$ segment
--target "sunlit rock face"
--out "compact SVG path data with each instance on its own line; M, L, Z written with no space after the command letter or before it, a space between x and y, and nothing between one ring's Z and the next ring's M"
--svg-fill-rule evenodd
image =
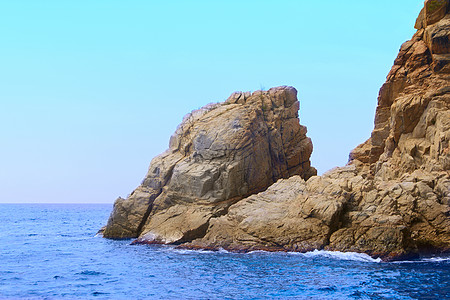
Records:
M149 170L141 185L126 199L119 198L116 202L104 233L104 237L123 238L140 236L141 240L163 243L179 243L203 236L211 218L225 214L230 205L245 197L262 191L279 179L299 175L306 179L316 174L316 170L311 167L309 158L312 152L312 142L306 135L306 127L299 125L297 92L294 88L285 86L263 91L257 91L252 94L239 92L231 95L225 102L206 106L187 115L170 140L169 149L152 160Z
M450 85L449 42L450 27L449 2L444 0L428 0L416 21L417 31L410 41L403 44L385 83L380 89L373 130L370 138L350 153L349 163L345 166L331 170L322 176L315 176L315 169L310 166L311 140L306 137L306 128L299 124L296 91L291 87L278 87L265 92L235 93L224 103L209 105L188 115L171 138L169 150L154 159L142 184L126 199L117 200L104 234L111 238L138 237L137 242L179 244L183 248L224 249L235 251L267 250L272 251L308 251L316 249L363 252L387 260L416 256L421 253L450 252Z
M315 176L306 181L296 176L281 180L262 193L248 197L231 206L227 214L210 220L210 225L205 236L185 246L192 248L223 248L236 251L271 250L307 251L317 249L363 252L389 260L416 255L420 253L445 252L450 250L450 155L449 151L450 127L449 43L450 21L448 1L427 1L416 23L417 31L411 40L403 44L385 83L380 90L375 117L375 126L370 138L350 153L349 165L334 169L319 177Z

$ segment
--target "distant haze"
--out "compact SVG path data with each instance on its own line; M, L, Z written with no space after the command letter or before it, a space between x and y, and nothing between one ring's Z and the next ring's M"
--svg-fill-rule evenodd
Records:
M306 125L314 146L312 162L320 173L347 162L349 151L370 137L378 92L391 67L401 44L413 36L415 20L423 4L423 0L339 1L187 1L107 0L49 1L22 0L0 2L0 202L78 202L111 203L119 196L125 197L140 183L152 158L166 149L170 136L185 114L208 103L223 101L234 91L253 91L281 85L293 85L298 91L301 124Z

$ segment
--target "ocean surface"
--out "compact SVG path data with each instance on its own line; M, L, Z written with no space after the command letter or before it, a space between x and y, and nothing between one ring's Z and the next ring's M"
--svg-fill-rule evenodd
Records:
M201 299L446 299L450 299L450 257L434 257L413 261L386 263L361 254L318 251L303 254L293 253L272 253L258 252L239 254L222 251L215 252L178 250L171 246L145 245L130 245L131 240L110 240L95 236L99 228L105 224L111 209L111 205L61 204L0 204L0 299Z

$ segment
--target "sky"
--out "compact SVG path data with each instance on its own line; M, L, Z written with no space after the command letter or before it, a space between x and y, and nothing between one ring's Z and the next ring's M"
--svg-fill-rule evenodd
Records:
M423 4L422 0L337 1L239 0L216 1L90 0L0 0L0 203L113 203L118 196L125 197L141 183L152 158L167 149L169 138L184 115L209 103L224 101L233 91L252 91L290 84L298 90L300 124L306 125L314 146L312 162L320 174L334 167L345 165L350 151L369 137L372 129L378 91L385 80L402 43L410 39L415 31L414 22Z

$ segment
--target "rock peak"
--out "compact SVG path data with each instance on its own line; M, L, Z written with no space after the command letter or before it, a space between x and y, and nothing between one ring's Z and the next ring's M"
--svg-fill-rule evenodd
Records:
M420 12L414 27L419 30L425 28L430 25L432 25L440 20L445 17L449 10L449 0L426 0L424 3L424 8Z
M126 199L119 198L116 202L104 234L105 237L118 238L141 236L144 240L165 243L178 243L200 237L210 218L225 213L230 205L243 198L262 191L279 179L299 175L306 179L316 174L316 170L311 167L309 159L312 152L312 144L310 139L306 137L306 127L299 125L297 92L294 87L283 86L264 91L233 93L225 102L207 105L186 115L170 139L168 150L152 160L148 172L141 185Z
M447 148L446 144L436 144L437 139L433 138L430 131L436 124L427 123L424 113L433 119L437 116L439 120L447 114L447 110L440 111L437 107L448 107L448 97L450 66L449 42L450 26L449 4L448 0L427 0L415 24L418 30L410 41L405 42L401 47L398 55L384 85L380 89L375 117L375 126L370 139L353 150L350 156L350 162L355 163L368 170L374 175L384 173L384 179L391 179L401 176L403 172L411 172L416 169L433 167L438 169L445 170L449 167L448 159L442 150ZM422 146L407 146L418 150L408 152L405 148L405 143L412 144L412 138L423 141ZM443 125L434 134L447 130L445 123L438 122L438 126ZM391 168L402 164L402 168ZM406 157L412 157L407 164ZM387 167L387 161L394 162ZM427 143L426 149L421 148Z

